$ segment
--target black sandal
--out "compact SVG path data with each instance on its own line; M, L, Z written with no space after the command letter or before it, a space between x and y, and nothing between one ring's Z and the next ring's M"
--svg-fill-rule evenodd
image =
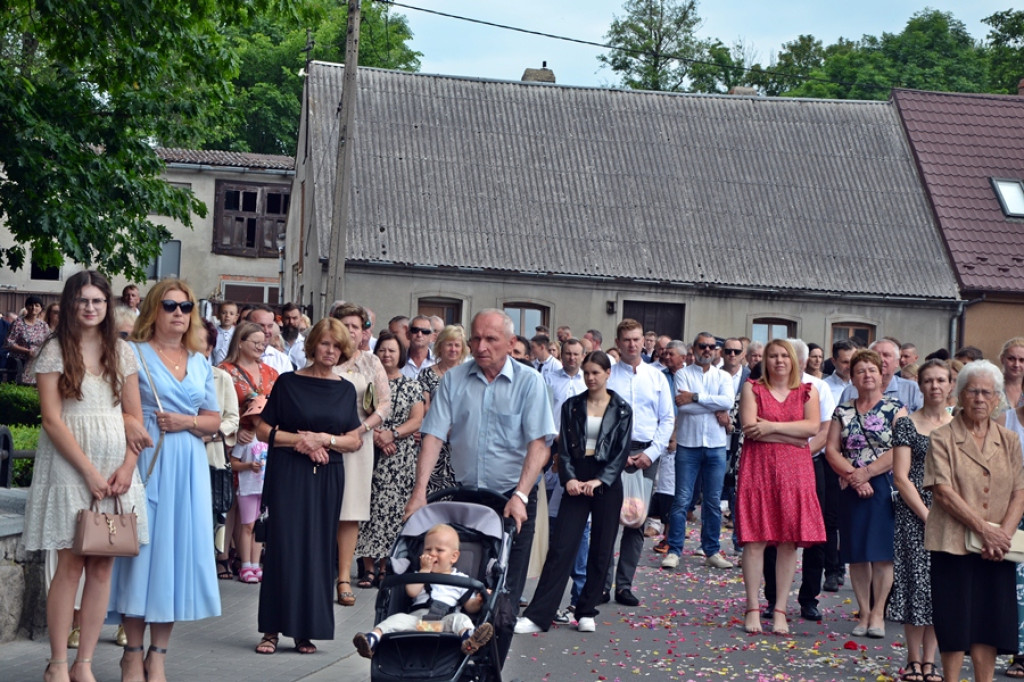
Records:
M930 662L926 662L922 664L923 682L943 682L944 680L942 675L936 672L936 667L934 663ZM1022 667L1022 676L1024 676L1024 667Z
M1024 660L1020 657L1014 656L1004 674L1008 677L1018 679L1024 678Z
M908 661L908 662L903 674L900 676L900 680L907 682L924 682L924 676L921 662L917 661Z
M279 635L264 635L255 649L256 654L268 655L276 653L279 640Z
M308 639L295 639L295 650L301 654L313 654L317 652L316 646Z
M357 586L362 589L370 589L376 587L378 583L376 573L373 571L368 571L357 581Z
M232 580L235 576L230 567L228 559L216 560L217 567L220 567L217 574L218 580Z

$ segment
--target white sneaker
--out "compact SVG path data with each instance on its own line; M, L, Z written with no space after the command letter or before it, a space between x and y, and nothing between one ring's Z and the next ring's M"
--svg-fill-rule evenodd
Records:
M583 617L578 620L577 629L580 632L596 632L596 622L594 618L590 617Z
M518 617L514 629L514 634L530 634L539 633L543 631L541 627L527 617Z
M695 549L694 554L696 556L698 556L702 557L706 556L704 550L700 547L699 547Z
M669 552L663 557L660 565L662 569L675 569L678 567L680 558L679 555Z
M573 615L572 606L567 608L556 611L556 615L553 619L553 623L563 625L567 625L571 623Z
M736 567L729 560L720 553L717 553L706 558L705 563L708 566L721 569L731 569Z

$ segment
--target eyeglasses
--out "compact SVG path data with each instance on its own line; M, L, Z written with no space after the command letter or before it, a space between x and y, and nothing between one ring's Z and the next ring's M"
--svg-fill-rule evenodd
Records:
M432 333L432 329L428 328L424 328L410 327L409 329L409 333L412 334L428 335Z
M716 344L712 343L711 344L705 343L698 343L695 347L700 350L708 350L716 348Z
M91 305L92 307L97 308L107 304L107 299L103 298L77 298L74 300L76 306L83 308L87 308Z
M727 348L722 350L723 354L728 355L739 355L743 353L742 349L731 349Z
M176 308L180 308L181 312L187 315L193 310L195 304L190 301L184 301L178 302L173 300L165 299L161 301L161 305L164 311L168 313L173 313Z
M251 339L247 339L246 342L251 343L257 348L263 348L265 349L267 345L265 342L259 342Z
M989 400L994 397L995 393L993 390L986 389L966 388L963 392L972 398L979 397Z

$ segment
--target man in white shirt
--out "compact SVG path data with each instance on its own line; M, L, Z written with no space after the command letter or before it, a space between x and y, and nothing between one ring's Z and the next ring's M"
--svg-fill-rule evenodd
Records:
M789 342L795 350L798 363L802 371L801 383L809 383L818 391L820 420L819 430L808 442L815 471L816 493L824 516L826 491L825 486L825 469L830 468L825 460L824 451L832 415L836 406L831 392L823 381L805 372L809 346L801 339L789 338ZM826 542L804 548L802 552L802 577L798 597L802 619L818 622L822 620L817 598L821 590L823 573L826 569ZM765 591L769 614L774 610L775 595L775 564L777 553L775 547L767 547L764 557ZM832 536L836 538L838 517L832 525Z
M715 366L717 340L711 333L701 332L693 344L695 363L676 372L674 386L678 408L676 420L675 494L669 520L668 552L662 560L662 568L675 569L678 565L686 533L686 512L692 498L696 480L701 477L703 494L701 543L706 565L721 569L734 568L733 564L720 553L721 512L720 502L726 468L727 436L725 427L719 420L717 413L730 411L735 397L732 376Z
M840 404L840 398L847 387L851 385L850 370L850 361L856 349L856 345L848 339L843 339L833 343L831 359L835 368L833 373L822 379L831 391L836 405Z
M537 334L530 341L530 347L533 360L533 365L544 378L556 371L562 368L562 363L552 355L549 350L550 346L550 337L544 334Z
M225 302L220 305L218 313L220 323L217 327L217 341L212 356L212 364L216 366L222 363L227 355L231 339L235 330L239 314L237 304L229 302Z
M274 335L275 317L271 309L263 304L253 309L249 316L248 321L258 325L264 333L266 341L266 346L261 361L277 371L279 375L294 370L293 365L287 355L273 347L272 343Z
M656 470L652 465L665 453L675 425L675 411L668 383L663 374L642 360L643 330L639 322L627 317L618 324L616 336L616 346L620 354L620 361L612 366L607 388L617 393L630 404L633 410L633 427L630 456L627 460L627 471L643 470L645 479L649 479L652 489ZM632 583L643 547L643 530L623 527L619 548L619 557L615 574L615 601L626 606L637 606L640 600L632 593ZM611 569L606 580L606 593L611 591Z
M305 336L300 333L299 328L301 321L301 310L296 304L289 302L282 307L281 336L286 354L297 370L305 367L306 359L304 347L305 343Z
M417 314L410 322L408 328L408 356L406 364L401 371L404 376L411 379L417 379L421 370L436 364L430 348L434 333L428 317Z

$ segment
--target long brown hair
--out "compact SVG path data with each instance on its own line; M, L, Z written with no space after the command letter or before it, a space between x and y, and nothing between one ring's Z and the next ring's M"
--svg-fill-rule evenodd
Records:
M250 322L241 322L236 327L233 333L226 356L222 363L237 364L240 354L240 344L256 333L263 333L263 329L257 324Z
M55 340L59 343L63 360L63 370L57 382L61 398L83 400L81 385L86 371L80 348L81 330L77 322L77 309L76 300L85 286L91 285L99 288L107 302L104 316L98 328L102 348L100 360L104 379L110 384L114 397L114 405L120 404L123 379L120 369L117 345L118 339L115 329L110 285L107 279L97 271L87 270L75 274L68 279L61 294L58 325L47 341Z

